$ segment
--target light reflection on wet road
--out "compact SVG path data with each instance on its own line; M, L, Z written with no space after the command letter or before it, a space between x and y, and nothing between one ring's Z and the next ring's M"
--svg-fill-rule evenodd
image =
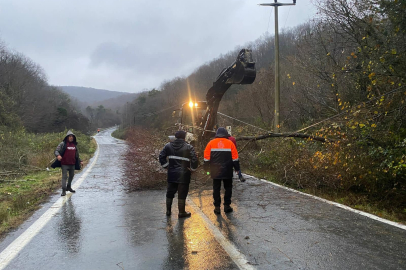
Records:
M165 217L165 190L128 193L124 191L120 181L123 176L123 163L121 159L126 149L126 144L109 136L109 133L105 132L96 136L99 146L99 154L97 162L76 193L69 197L60 209L45 226L8 265L5 269L56 269L60 268L69 269L238 269L214 238L210 232L206 229L198 216L184 220L178 220L176 208L171 218ZM18 233L3 240L1 251L5 248ZM59 192L51 200L55 201L60 198ZM74 180L80 178L79 173Z
M121 185L124 163L121 158L127 148L126 143L112 138L106 130L96 136L99 146L99 157L94 167L75 194L68 198L61 208L44 227L7 266L6 269L210 269L239 269L206 226L202 217L189 206L192 213L192 218L178 220L175 206L171 218L165 217L165 190L126 193ZM190 197L215 227L244 254L253 267L260 269L406 269L406 231L370 219L306 197L270 185L253 179L248 179L246 183L234 182L233 205L235 212L218 216L213 213L210 180L206 185L192 183ZM0 251L5 248L46 209L42 209L18 230L0 242ZM60 197L58 192L44 208L48 207Z

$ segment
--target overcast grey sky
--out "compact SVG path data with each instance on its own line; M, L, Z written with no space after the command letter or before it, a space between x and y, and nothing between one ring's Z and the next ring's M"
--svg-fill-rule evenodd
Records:
M185 76L201 65L239 46L255 40L267 32L274 34L274 16L272 7L260 7L258 3L273 3L273 0L173 0L169 1L155 0L71 0L67 1L57 0L0 0L0 40L4 42L8 48L22 53L43 67L50 83L54 85L69 85L90 87L125 92L137 92L147 89L158 88L164 80L170 80L177 76ZM279 28L293 27L307 21L315 15L316 11L310 0L297 0L297 6L279 8ZM293 0L278 0L290 4Z

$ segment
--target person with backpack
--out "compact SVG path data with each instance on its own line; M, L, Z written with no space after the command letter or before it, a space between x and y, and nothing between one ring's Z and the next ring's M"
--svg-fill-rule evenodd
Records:
M79 157L79 152L77 146L76 136L73 132L69 130L66 135L64 139L57 147L54 153L56 158L55 162L51 166L52 168L61 167L62 171L62 191L61 196L65 196L67 190L73 193L77 192L71 188L71 184L73 179L75 170L80 170L83 163ZM69 177L67 176L69 172Z

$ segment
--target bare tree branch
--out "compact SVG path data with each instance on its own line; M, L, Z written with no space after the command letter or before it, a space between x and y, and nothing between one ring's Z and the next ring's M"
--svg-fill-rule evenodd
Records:
M300 133L269 133L264 135L256 136L245 136L236 138L236 141L248 140L257 141L255 140L260 140L272 137L291 137L307 139L323 142L332 142L335 140L327 139L322 137L316 136Z

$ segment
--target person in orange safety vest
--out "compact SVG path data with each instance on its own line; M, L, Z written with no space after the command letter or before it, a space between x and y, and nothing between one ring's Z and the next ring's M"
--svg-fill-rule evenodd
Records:
M227 213L234 211L231 206L232 188L233 168L238 172L240 168L238 157L238 152L233 142L228 139L229 135L226 129L222 127L219 127L216 133L215 138L208 143L204 152L204 168L206 172L210 172L211 177L213 180L213 196L215 209L214 210L214 214L220 214L221 198L221 183L222 181L225 190L224 199L224 212Z

